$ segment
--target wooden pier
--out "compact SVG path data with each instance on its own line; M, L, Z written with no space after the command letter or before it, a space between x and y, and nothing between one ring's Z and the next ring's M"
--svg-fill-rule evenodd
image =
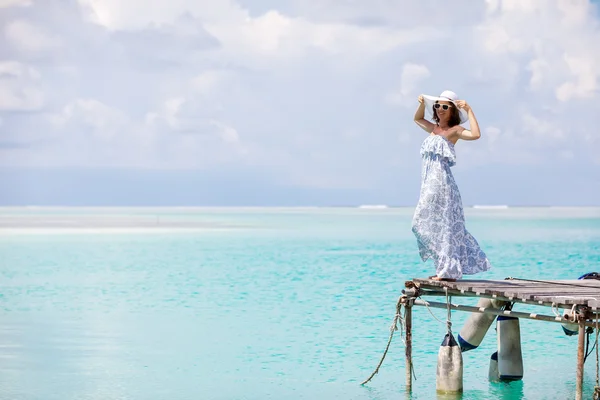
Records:
M538 280L510 278L503 280L471 280L441 281L429 279L415 279L405 282L405 288L399 301L398 310L404 306L404 319L406 354L406 379L407 391L412 389L412 307L419 306L479 313L565 324L571 324L578 328L578 343L575 398L579 400L583 398L583 378L586 328L598 329L600 314L600 279L560 280ZM500 308L484 308L453 303L452 299L458 297L487 298L504 302L511 306ZM544 307L550 312L543 314L518 311L518 304ZM425 300L424 297L440 297L444 297L443 301L437 302ZM600 388L595 387L594 399L600 398ZM564 318L565 310L568 315ZM595 333L596 341L598 337Z

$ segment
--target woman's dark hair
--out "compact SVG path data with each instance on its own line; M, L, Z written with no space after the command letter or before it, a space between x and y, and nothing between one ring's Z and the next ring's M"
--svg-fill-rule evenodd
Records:
M448 125L451 127L459 125L461 123L460 114L458 109L454 104L450 103L450 117L448 121ZM439 118L437 114L437 112L435 108L433 108L433 118L438 124L439 122Z

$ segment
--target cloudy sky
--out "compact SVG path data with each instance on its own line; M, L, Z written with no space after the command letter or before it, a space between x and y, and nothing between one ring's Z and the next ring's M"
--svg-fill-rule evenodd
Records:
M420 171L419 146L426 135L412 121L419 93L437 94L448 88L470 103L482 127L482 138L474 142L459 142L454 172L466 204L550 205L600 205L600 131L596 125L600 107L600 13L597 1L583 0L419 0L0 0L0 204L105 205L336 205L373 204L414 205L418 198Z

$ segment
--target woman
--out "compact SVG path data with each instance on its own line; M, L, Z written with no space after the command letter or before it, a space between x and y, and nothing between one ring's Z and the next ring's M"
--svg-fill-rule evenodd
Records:
M413 120L424 130L430 134L422 144L420 152L422 159L422 181L419 201L416 208L412 224L412 230L417 239L421 260L426 261L430 258L434 260L436 275L429 278L439 280L452 280L461 279L464 274L473 274L489 270L491 266L486 256L473 236L466 230L461 197L450 168L456 161L454 146L459 139L468 140L476 140L480 138L480 130L473 111L466 101L458 99L453 91L445 91L438 97L422 95L418 97L419 105ZM425 119L425 109L432 114L434 123ZM470 131L459 125L467 121L470 123Z

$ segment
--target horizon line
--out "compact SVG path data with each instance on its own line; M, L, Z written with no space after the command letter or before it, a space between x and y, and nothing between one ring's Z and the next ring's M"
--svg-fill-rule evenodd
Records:
M13 205L4 205L0 204L0 209L5 208L20 208L39 209L62 208L353 208L365 210L381 210L397 208L413 208L417 205L391 205L375 204L371 205L367 204L353 205ZM600 204L596 205L519 205L493 204L474 204L472 205L464 205L463 208L472 208L486 210L497 210L515 208L595 208L600 207Z

